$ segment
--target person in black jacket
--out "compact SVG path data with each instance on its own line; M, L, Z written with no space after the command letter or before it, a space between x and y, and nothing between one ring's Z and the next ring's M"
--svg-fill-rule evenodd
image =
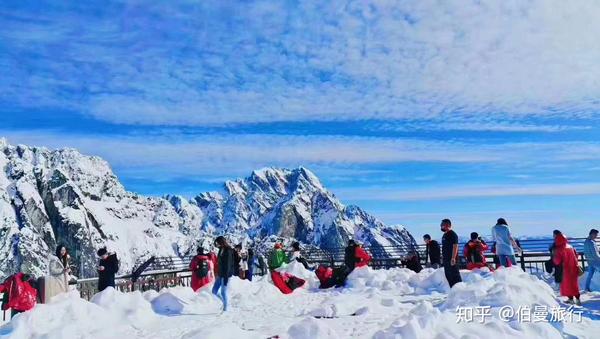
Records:
M442 249L444 272L447 280L451 288L457 283L462 281L458 264L458 236L452 229L452 225L450 219L443 219L440 226L442 232L444 232L442 239Z
M356 253L356 249L357 245L355 241L353 240L349 240L348 245L345 249L345 256L344 260L347 274L348 274L354 270L357 261L355 253Z
M98 290L102 291L108 287L115 287L115 275L118 270L118 259L116 253L109 253L105 247L101 248L97 252L97 254L100 258L98 269Z
M402 263L406 268L418 273L422 270L422 266L420 262L420 258L418 253L416 250L412 250L407 256L403 261L402 259Z
M434 240L432 240L430 234L424 234L423 239L426 244L426 251L425 255L426 265L428 260L430 267L435 268L439 268L441 264L441 255L440 246L438 242Z
M552 244L549 248L550 256L549 265L550 271L547 272L551 273L554 277L555 283L559 284L562 282L563 274L563 269L562 265L555 265L552 259L555 255L556 250L554 240ZM562 232L559 230L554 230L553 233L553 237L555 240L558 235L562 235Z
M228 304L227 297L227 286L229 278L235 274L234 263L234 251L223 236L220 236L215 239L215 246L219 248L218 255L217 254L218 267L214 287L213 285L212 293L218 297L219 289L221 294L220 297L223 303L223 311L227 311Z

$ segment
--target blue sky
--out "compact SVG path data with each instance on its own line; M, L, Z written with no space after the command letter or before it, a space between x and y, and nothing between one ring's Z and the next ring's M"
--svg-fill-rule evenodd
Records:
M600 6L592 1L411 1L154 1L94 1L79 3L4 1L0 9L0 134L12 143L75 148L107 159L128 190L155 195L178 193L188 196L218 188L224 180L245 176L263 166L308 167L344 202L356 204L388 223L406 225L416 236L426 232L438 234L439 219L451 217L460 234L477 230L486 235L497 217L506 217L518 235L538 235L559 228L574 236L584 236L589 225L598 225L600 196L600 49L598 45Z

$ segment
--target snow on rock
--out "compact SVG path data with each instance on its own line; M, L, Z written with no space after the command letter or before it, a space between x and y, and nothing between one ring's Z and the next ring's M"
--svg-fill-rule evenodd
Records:
M181 196L147 197L126 191L105 160L97 157L83 155L73 149L52 150L22 145L12 146L4 140L0 145L0 230L0 273L5 277L20 270L38 276L46 274L48 257L58 244L64 244L71 250L72 262L79 270L74 274L81 278L95 276L97 260L95 253L98 248L105 246L119 254L121 273L127 273L151 256L181 256L193 254L198 244L217 235L226 234L232 243L251 242L265 247L277 239L297 240L307 245L322 247L335 247L344 245L351 237L371 246L383 246L393 244L417 244L404 227L388 227L356 206L344 206L331 192L327 191L317 177L306 168L286 169L266 168L255 171L247 178L226 182L220 192L203 193L188 201Z

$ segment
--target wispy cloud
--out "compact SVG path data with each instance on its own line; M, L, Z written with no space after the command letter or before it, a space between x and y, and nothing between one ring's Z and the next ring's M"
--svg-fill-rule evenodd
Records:
M74 135L41 130L23 131L0 131L0 135L7 136L10 142L44 146L55 148L74 147L87 154L103 156L123 173L140 177L153 177L159 173L164 176L208 175L220 178L227 175L245 175L254 169L266 166L314 166L321 167L336 166L347 167L346 172L356 166L364 172L369 169L366 165L411 163L470 164L474 165L491 164L499 168L515 170L546 166L572 166L575 161L585 161L597 164L600 159L600 144L591 142L568 142L483 144L479 142L435 141L430 140L340 136L232 135L195 135L194 137L156 133L137 135ZM426 180L436 173L415 173L415 180ZM410 196L418 198L418 194Z
M423 187L416 189L404 189L400 187L366 187L341 189L337 191L338 195L348 199L363 201L416 201L439 200L467 199L472 198L495 197L538 196L564 196L595 195L600 194L600 182L585 182L583 183L551 184L496 185L486 185L474 186L475 185L453 186Z
M464 118L468 123L455 125L461 128L511 131L556 130L558 126L502 125L498 127L470 122L482 114L495 117L496 121L542 115L566 119L594 118L599 109L600 48L597 43L600 9L594 1L568 1L548 0L491 2L414 0L399 2L375 1L279 2L267 1L239 2L156 2L152 4L109 2L100 7L91 3L68 6L15 4L6 6L0 17L0 62L4 74L0 79L0 103L15 107L71 109L105 120L121 124L180 125L207 125L254 122L327 120ZM37 19L43 11L44 20Z

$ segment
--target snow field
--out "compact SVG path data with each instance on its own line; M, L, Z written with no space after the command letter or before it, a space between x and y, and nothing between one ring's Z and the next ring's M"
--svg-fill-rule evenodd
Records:
M124 293L109 289L98 294L89 302L80 299L76 292L59 296L48 305L38 305L34 310L18 315L8 324L0 328L0 338L196 338L266 338L274 336L292 339L325 338L480 338L562 338L567 337L592 338L600 329L600 321L584 317L582 322L520 322L515 318L507 322L500 320L498 313L502 306L520 307L540 305L550 308L559 305L553 289L545 282L516 268L502 269L492 273L487 270L461 271L464 281L450 290L445 280L443 270L424 269L419 275L406 269L374 270L367 268L357 269L349 276L347 288L339 289L317 290L318 282L312 273L306 270L299 264L294 263L280 269L307 279L307 284L290 295L284 295L264 276L252 282L232 278L228 287L230 310L221 314L221 302L210 293L210 286L195 293L187 287L175 287L156 291ZM456 306L466 307L489 306L491 315L483 324L477 321L457 323Z

